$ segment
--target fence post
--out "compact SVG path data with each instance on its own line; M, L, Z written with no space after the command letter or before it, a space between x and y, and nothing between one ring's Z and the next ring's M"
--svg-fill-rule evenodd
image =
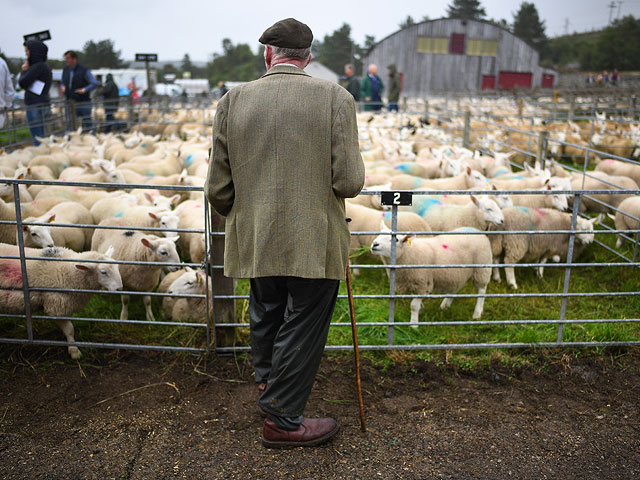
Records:
M536 165L539 165L543 169L545 168L546 160L546 149L548 141L548 131L544 131L540 132L538 139L538 145L536 157Z
M74 100L69 100L69 107L68 112L70 116L70 120L71 130L76 132L77 128L76 106Z
M575 102L575 98L576 97L572 96L570 101L568 117L568 121L572 123L574 116Z
M395 266L397 261L396 254L396 244L397 218L398 206L394 204L392 207L391 246L390 259L389 282L389 313L388 322L391 324L395 322L395 298L396 270ZM388 345L394 345L394 329L393 325L388 325Z
M16 218L16 227L22 278L23 295L25 310L25 314L27 326L27 334L29 342L33 341L32 314L30 300L30 293L25 256L26 256L24 242L21 210L19 188L19 184L14 182L13 186Z
M571 223L571 232L569 235L569 240L566 264L568 264L565 270L564 284L563 289L563 294L561 306L560 316L559 320L562 322L565 320L567 303L568 297L566 296L569 291L569 286L570 280L572 259L573 255L578 212L580 208L582 198L582 194L578 192L574 197L573 208ZM557 343L562 343L563 339L563 335L564 323L559 323L557 335Z
M471 113L472 112L469 111L465 112L464 126L463 141L463 147L466 148L470 148L470 143Z
M236 323L235 301L232 299L213 299L213 313L212 317L215 323ZM214 268L211 276L213 288L213 296L224 295L234 295L234 283L233 279L225 277L222 269L218 268ZM216 235L211 237L210 246L210 261L212 266L224 265L224 236L220 235ZM230 346L234 344L236 332L234 328L216 328L214 323L215 339L215 344L216 348L223 346ZM211 209L210 220L210 228L211 232L224 232L225 223L224 218Z

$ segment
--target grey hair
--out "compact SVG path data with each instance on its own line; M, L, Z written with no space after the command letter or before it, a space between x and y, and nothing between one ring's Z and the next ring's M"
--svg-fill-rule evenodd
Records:
M271 46L273 53L273 58L290 58L305 61L308 59L311 53L311 47L298 49L292 48L285 48L281 47Z

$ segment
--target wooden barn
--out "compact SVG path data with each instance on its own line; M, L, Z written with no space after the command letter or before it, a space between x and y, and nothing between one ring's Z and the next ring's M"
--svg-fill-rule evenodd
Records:
M533 47L504 28L486 21L463 19L446 18L426 21L405 28L390 35L373 46L364 59L364 68L371 63L378 65L378 72L384 82L388 81L386 65L395 63L403 79L403 96L419 96L446 91L457 92L502 89L545 87L553 87L557 72L539 67L539 54Z

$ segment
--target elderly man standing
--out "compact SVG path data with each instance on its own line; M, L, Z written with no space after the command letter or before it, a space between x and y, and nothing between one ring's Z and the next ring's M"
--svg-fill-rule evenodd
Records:
M276 23L265 31L259 40L265 47L266 74L260 79L230 90L219 102L214 123L213 146L205 193L216 211L225 217L225 276L236 278L249 278L251 286L249 306L252 354L258 390L263 392L257 403L265 414L262 442L265 447L314 446L327 441L338 432L338 424L331 418L305 418L303 414L324 349L340 281L345 278L348 255L349 235L342 198L356 196L364 185L364 165L359 152L354 98L338 84L310 77L302 70L311 60L310 48L313 36L308 26L290 17Z

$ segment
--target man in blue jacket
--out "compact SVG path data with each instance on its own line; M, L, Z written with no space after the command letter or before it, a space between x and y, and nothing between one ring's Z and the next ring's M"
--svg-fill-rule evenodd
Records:
M52 81L52 73L51 68L46 64L48 48L43 42L36 40L28 40L24 45L27 59L22 66L22 70L19 77L18 83L25 91L24 99L27 110L26 109L27 121L35 147L41 143L36 138L45 136L45 124L49 117L50 105L50 101L49 92Z
M83 130L89 130L93 131L93 125L91 117L91 112L92 108L90 94L99 84L88 68L78 63L78 55L72 50L68 50L64 55L66 66L63 71L62 78L62 90L66 98L76 102L75 109L76 116L82 118ZM72 119L67 114L67 128L70 129Z

